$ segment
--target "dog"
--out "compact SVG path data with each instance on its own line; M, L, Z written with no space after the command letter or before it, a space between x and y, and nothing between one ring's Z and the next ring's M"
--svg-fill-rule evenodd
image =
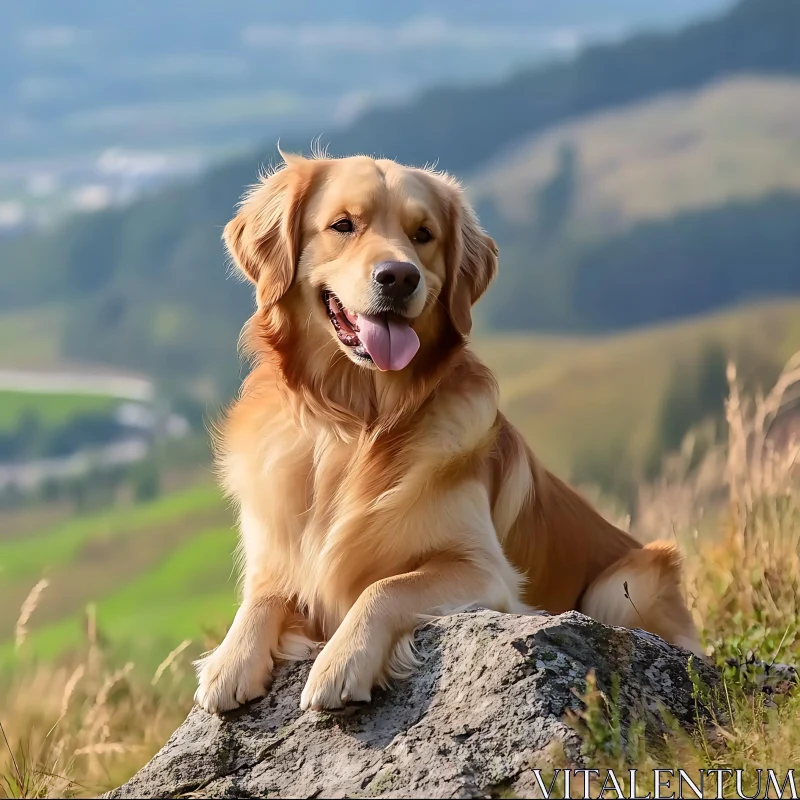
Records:
M643 628L695 653L701 653L698 636L681 591L681 558L671 543L642 544L604 519L577 493L543 466L498 408L498 386L492 373L468 348L472 308L496 274L498 255L494 241L483 231L458 182L447 174L363 156L337 159L282 154L283 164L248 191L222 236L233 263L255 286L256 310L245 326L241 342L253 365L239 396L220 424L215 444L222 485L238 510L243 565L241 605L222 644L198 662L197 704L212 712L225 712L267 692L275 659L316 658L301 697L301 709L333 709L370 700L373 688L409 673L416 666L411 635L422 621L476 604L509 613L580 611L610 625Z

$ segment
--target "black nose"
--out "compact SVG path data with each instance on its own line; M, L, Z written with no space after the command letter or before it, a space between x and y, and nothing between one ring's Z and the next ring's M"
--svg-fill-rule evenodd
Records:
M393 300L403 300L407 298L416 290L421 276L418 268L413 263L396 261L386 261L378 264L374 269L372 275L373 280L378 286L380 293L384 296Z

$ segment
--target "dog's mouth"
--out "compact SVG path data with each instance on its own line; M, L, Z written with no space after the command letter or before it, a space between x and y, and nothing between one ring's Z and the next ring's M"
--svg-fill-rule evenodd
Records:
M373 362L382 371L403 369L410 363L420 346L419 338L407 319L391 313L371 314L360 314L347 310L332 291L326 289L321 295L329 318L339 340L343 345L351 350L353 355L359 359Z

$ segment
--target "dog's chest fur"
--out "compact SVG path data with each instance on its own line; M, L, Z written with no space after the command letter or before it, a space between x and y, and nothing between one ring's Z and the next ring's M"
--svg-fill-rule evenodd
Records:
M440 501L443 487L459 471L461 463L482 446L497 414L491 397L463 397L427 410L412 428L391 435L342 438L327 426L300 426L294 416L282 408L234 410L226 436L226 451L221 461L226 488L240 506L242 535L246 564L245 591L249 574L268 574L279 579L289 595L295 597L326 629L335 628L363 589L377 580L413 569L454 535Z

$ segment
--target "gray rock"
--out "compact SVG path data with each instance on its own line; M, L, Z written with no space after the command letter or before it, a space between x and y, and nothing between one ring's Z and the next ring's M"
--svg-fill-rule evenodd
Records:
M565 711L583 707L578 695L585 690L587 671L594 669L598 688L611 694L615 674L619 676L618 695L623 746L627 746L633 719L654 742L674 725L688 726L693 722L697 706L687 665L690 655L645 632L606 627L574 611L557 616L513 616L483 610L446 617L418 632L416 642L426 661L416 674L390 691L376 691L372 704L337 714L299 711L299 700L310 664L283 665L278 669L270 696L219 719L196 707L159 753L132 780L107 795L113 798L193 796L224 797L474 797L531 796L535 787L531 768L584 763L579 735L564 721ZM714 685L717 675L695 658L693 669L704 684Z

